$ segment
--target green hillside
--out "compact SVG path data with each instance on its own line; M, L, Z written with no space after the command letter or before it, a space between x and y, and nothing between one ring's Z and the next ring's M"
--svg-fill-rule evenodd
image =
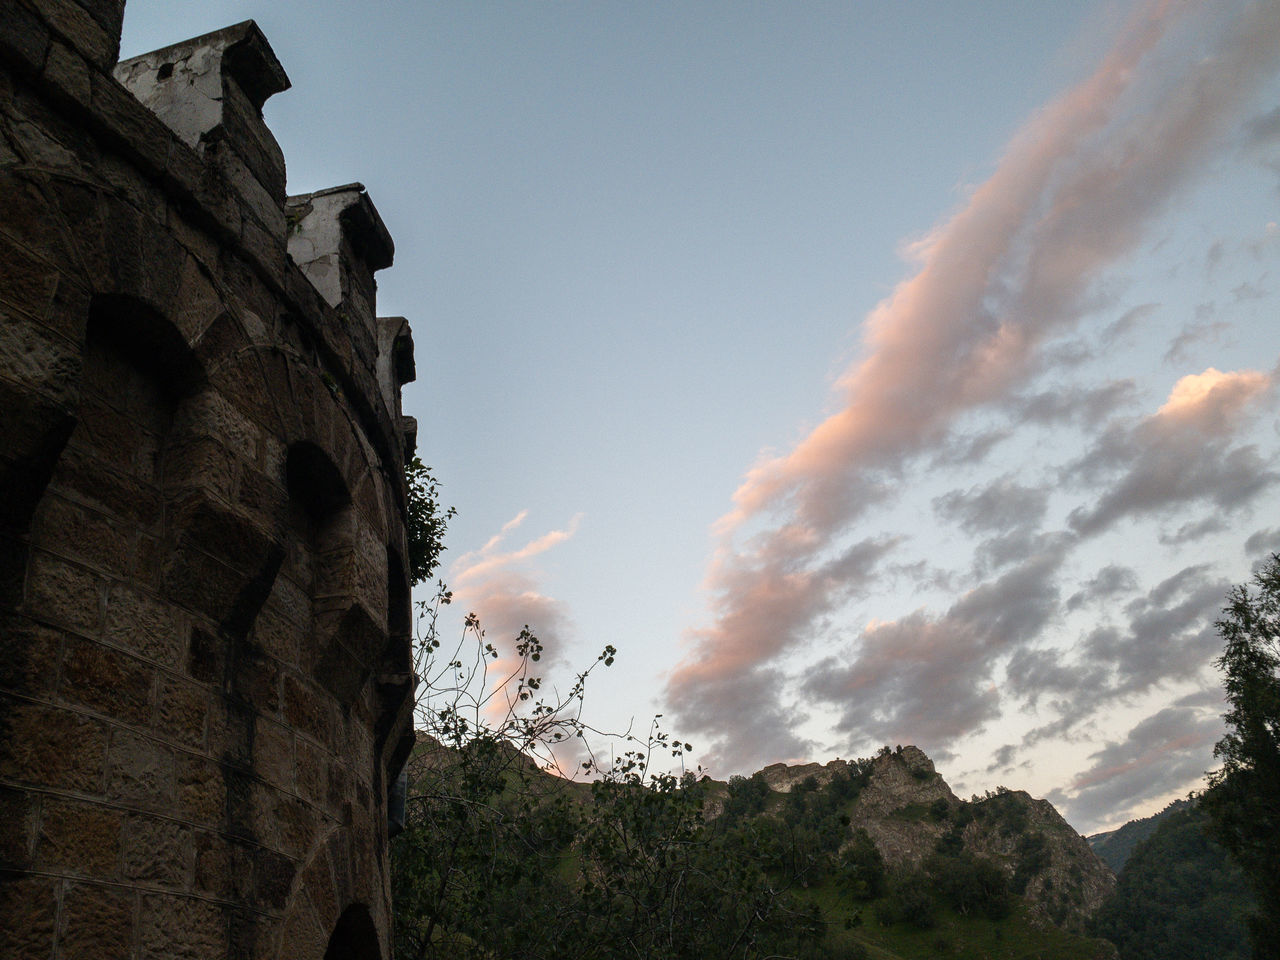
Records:
M1176 800L1159 812L1148 817L1130 821L1115 830L1092 835L1086 838L1093 851L1118 875L1136 847L1152 835L1165 817L1188 806L1188 800Z
M1253 907L1254 897L1241 871L1229 860L1226 851L1206 834L1207 816L1197 805L1186 803L1161 815L1156 828L1147 839L1137 844L1121 872L1115 892L1102 907L1092 925L1093 932L1114 942L1122 960L1245 960L1250 955L1246 919Z
M725 783L689 776L647 775L645 757L629 756L611 776L587 785L549 776L503 744L477 743L458 753L427 743L415 758L408 830L394 842L392 863L398 925L397 954L405 958L698 958L936 958L1082 960L1115 956L1110 944L1084 936L1084 921L1111 889L1111 874L1049 804L1006 789L967 802L956 798L922 752L910 747L870 759L799 768L775 767Z

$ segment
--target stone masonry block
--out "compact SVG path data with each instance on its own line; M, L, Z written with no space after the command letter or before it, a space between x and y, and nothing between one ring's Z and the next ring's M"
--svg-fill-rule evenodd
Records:
M207 436L174 438L165 455L165 485L170 490L181 490L199 488L220 499L233 502L239 460L232 451L217 439Z
M119 878L120 850L123 815L115 809L88 803L45 797L36 851L37 863L41 869L111 881Z
M135 808L160 812L173 811L176 803L176 774L174 753L171 749L149 738L117 728L112 735L107 764L106 795L112 799Z
M72 637L68 639L63 660L63 668L58 690L60 698L78 706L130 724L144 724L150 719L154 670L148 664L95 641Z
M81 370L81 359L74 345L34 324L17 322L13 317L0 314L0 379L37 389L52 401L74 397L73 386L79 382ZM50 277L48 290L51 297L55 278ZM43 301L34 305L43 308Z
M257 848L254 853L253 876L254 880L253 901L261 910L282 911L287 904L297 870L297 862L291 858L267 848Z
M210 711L210 694L205 688L174 677L162 676L159 681L158 695L156 700L154 724L156 729L165 731L171 740L187 747L202 749L206 742L206 729L207 717Z
M224 909L215 904L200 899L159 894L142 894L138 960L206 960L224 955L227 948L227 927Z
M181 822L142 815L132 815L125 819L122 846L122 868L126 880L174 888L188 888L194 872L195 848L191 829Z
M32 865L36 831L40 810L40 795L7 786L0 785L0 821L6 828L0 831L0 871L13 868L26 869Z
M53 878L31 875L23 875L0 870L0 955L9 960L48 960L52 956L58 905L58 881Z
M127 648L142 657L170 668L180 665L184 645L182 620L168 604L143 591L122 583L113 583L107 591L104 637L113 644Z
M303 738L297 738L296 743L297 765L296 769L297 791L303 798L316 805L322 805L325 800L328 778L327 774L328 760L328 752Z
M60 271L45 259L39 258L18 243L0 234L0 271L5 277L5 283L0 290L0 303L5 313L11 316L21 315L31 321L42 321L61 277Z
M47 698L53 692L57 679L64 635L61 631L17 617L0 620L0 688L32 696Z
M213 760L189 754L179 754L177 758L177 783L178 799L177 810L180 816L195 823L217 825L223 820L226 804L226 783L221 764Z
M0 777L21 782L40 783L54 788L95 793L101 790L107 743L106 726L100 721L79 715L64 709L23 702L0 703Z
M249 843L213 833L199 832L195 839L195 863L193 888L196 892L209 896L246 902L252 895L253 848Z
M129 570L132 551L132 533L101 512L82 504L63 498L51 492L44 497L33 519L32 540L70 559L91 566L104 573L122 576Z
M102 583L91 571L38 550L32 552L27 581L27 601L29 609L40 612L43 617L77 632L94 635L102 628Z
M332 744L333 736L332 720L324 697L311 685L291 674L286 674L283 683L285 720L291 726L315 740L327 746Z
M323 930L311 904L304 900L296 905L286 920L282 933L279 952L275 955L283 957L323 957L327 946L327 932Z
M73 884L66 889L59 933L59 957L74 960L131 960L134 937L135 895L132 891L92 884Z
M79 445L71 445L58 462L57 485L65 491L74 491L78 498L100 506L110 515L143 529L155 529L159 523L161 513L157 490L126 472L107 468L98 461L91 450Z
M6 3L0 6L0 48L13 57L27 73L33 74L40 70L44 62L50 38L47 26L35 13L17 3Z
M82 104L89 104L92 95L89 68L84 59L68 45L55 40L49 48L44 67L44 79L62 94Z
M119 33L108 31L79 4L68 0L43 0L41 5L42 11L52 29L63 36L84 56L99 69L109 69L115 65L119 50Z
M274 786L290 791L294 789L295 773L294 737L287 727L262 718L258 720L255 729L253 757L253 765L258 774Z
M235 669L232 679L232 690L256 712L269 716L277 714L280 709L280 665L275 660L250 649L240 649L235 659Z

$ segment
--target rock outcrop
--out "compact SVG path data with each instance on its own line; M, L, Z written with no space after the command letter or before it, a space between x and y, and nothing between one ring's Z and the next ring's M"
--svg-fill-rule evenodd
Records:
M849 830L865 830L890 868L902 870L920 866L943 845L998 864L1027 903L1033 916L1078 933L1114 886L1116 877L1047 800L1034 799L1024 792L1003 789L968 802L957 798L925 753L912 745L893 751L885 750L871 760L767 766L757 774L776 792L787 793L809 778L822 787L838 773L850 772L862 783L849 812Z

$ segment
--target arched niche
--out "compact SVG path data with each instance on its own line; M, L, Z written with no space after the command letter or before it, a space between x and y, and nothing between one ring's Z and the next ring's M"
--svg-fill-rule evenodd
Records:
M352 705L376 667L386 643L386 628L360 594L362 556L357 541L357 519L350 492L339 469L317 444L301 440L288 447L285 470L294 526L308 547L315 644L312 660L316 680L345 707Z
M323 960L381 960L381 955L378 934L369 909L362 904L352 904L343 911L332 932Z

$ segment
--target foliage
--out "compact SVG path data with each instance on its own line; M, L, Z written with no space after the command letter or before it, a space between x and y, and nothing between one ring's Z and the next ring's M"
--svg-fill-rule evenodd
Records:
M1249 922L1255 958L1280 956L1280 806L1280 555L1272 555L1255 575L1256 595L1243 585L1234 588L1217 626L1225 647L1216 665L1223 671L1229 712L1224 716L1229 729L1214 749L1223 766L1209 777L1210 788L1201 802L1213 821L1215 836L1243 869L1256 893L1258 912Z
M439 483L417 456L406 464L408 561L410 581L415 586L430 580L445 547L443 542L448 522L456 513L454 508L442 508L439 499Z
M1247 955L1246 917L1253 899L1242 872L1229 859L1225 850L1208 836L1209 818L1199 806L1185 804L1161 818L1154 833L1135 847L1120 874L1117 886L1091 923L1091 932L1115 943L1122 960L1243 960Z
M858 828L854 833L851 840L841 848L836 864L836 881L839 888L853 901L865 901L877 899L885 895L887 888L887 874L883 858L865 828Z

